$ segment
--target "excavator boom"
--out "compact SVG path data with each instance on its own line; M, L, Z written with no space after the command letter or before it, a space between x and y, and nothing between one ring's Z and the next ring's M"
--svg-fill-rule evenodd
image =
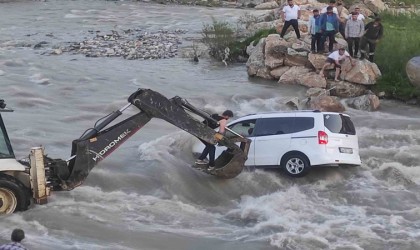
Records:
M125 141L139 130L153 118L159 118L168 122L200 139L212 144L218 144L227 148L216 160L216 168L211 171L203 170L207 173L222 178L233 178L239 174L243 170L250 144L250 140L240 136L233 138L229 138L222 136L206 125L192 116L191 113L208 120L213 120L208 114L196 108L185 100L177 96L173 98L169 99L159 93L149 89L139 89L128 98L129 103L121 109L112 113L101 121L95 127L78 139L73 141L72 146L72 151L70 159L66 161L58 159L54 159L46 158L46 164L50 171L49 180L53 190L70 190L82 184L92 169L102 160L109 155ZM140 112L118 123L106 128L109 124L122 114L130 105L136 106Z

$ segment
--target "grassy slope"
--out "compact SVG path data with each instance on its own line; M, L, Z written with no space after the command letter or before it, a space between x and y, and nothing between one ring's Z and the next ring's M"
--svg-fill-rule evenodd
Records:
M382 40L378 45L375 60L383 74L376 87L376 91L385 91L386 94L396 98L405 100L413 98L420 99L420 89L417 89L411 86L405 72L405 68L408 61L415 56L420 56L420 33L418 32L420 25L420 16L408 16L404 15L394 16L383 12L381 15L384 28L384 36Z

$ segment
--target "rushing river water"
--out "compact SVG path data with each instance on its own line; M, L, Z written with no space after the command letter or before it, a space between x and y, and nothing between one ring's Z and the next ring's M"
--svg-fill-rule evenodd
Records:
M11 230L17 227L24 229L27 236L24 244L31 249L210 249L414 249L420 249L420 109L390 101L383 101L380 111L370 112L347 109L357 128L363 165L355 168L331 168L315 169L305 178L293 179L275 171L244 172L232 180L219 180L190 168L193 158L190 147L197 140L164 121L154 120L93 170L84 185L70 192L53 193L47 205L38 205L27 211L0 218L0 243L8 241ZM57 56L42 55L43 51L14 45L31 44L47 41L49 47L67 42L82 41L88 34L87 30L103 30L137 28L153 31L160 29L189 29L185 36L198 37L203 23L211 21L211 16L233 22L244 10L158 5L130 2L82 1L21 2L0 4L0 43L12 45L0 47L0 72L1 96L16 112L4 116L17 157L25 158L33 146L43 145L50 157L67 159L70 155L71 141L77 138L99 118L125 105L127 97L139 87L152 88L169 97L176 95L186 98L195 105L214 111L221 111L227 108L234 110L237 116L260 111L287 110L285 102L294 96L303 97L305 89L295 86L283 86L270 82L248 79L244 65L227 66L202 59L197 65L185 58L151 61L130 61L119 58L87 58L81 55L64 54ZM127 114L136 113L134 107Z

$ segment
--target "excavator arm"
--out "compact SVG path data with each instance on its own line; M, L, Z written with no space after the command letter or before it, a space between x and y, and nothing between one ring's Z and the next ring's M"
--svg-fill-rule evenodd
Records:
M109 155L145 125L153 118L159 118L168 122L200 139L212 144L218 144L227 148L216 160L216 168L210 171L202 170L209 174L222 178L233 178L242 172L247 156L250 144L250 140L238 135L234 138L228 138L218 133L201 122L191 115L194 114L208 120L214 120L206 113L196 108L184 99L178 96L168 99L159 93L149 89L139 89L128 98L129 103L119 110L115 111L95 124L94 128L90 130L78 139L72 142L72 148L71 157L66 161L58 159L53 159L46 157L46 165L49 170L49 181L53 190L70 190L82 184L90 172L98 163ZM109 124L122 114L131 105L137 106L140 112L118 123L106 128ZM240 145L236 145L239 141Z

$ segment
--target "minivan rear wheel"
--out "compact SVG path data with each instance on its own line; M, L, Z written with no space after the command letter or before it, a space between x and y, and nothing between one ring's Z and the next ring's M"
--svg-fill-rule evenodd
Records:
M310 170L311 166L308 159L305 155L298 153L291 153L293 154L286 155L283 159L281 165L282 169L290 176L295 177L302 177L308 174L309 170Z

